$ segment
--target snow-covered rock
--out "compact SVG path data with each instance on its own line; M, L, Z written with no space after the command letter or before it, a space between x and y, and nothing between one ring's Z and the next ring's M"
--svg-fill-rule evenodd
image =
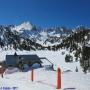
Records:
M20 25L16 26L13 28L11 29L14 30L15 30L19 32L23 30L32 30L33 27L31 23L27 22L25 22Z

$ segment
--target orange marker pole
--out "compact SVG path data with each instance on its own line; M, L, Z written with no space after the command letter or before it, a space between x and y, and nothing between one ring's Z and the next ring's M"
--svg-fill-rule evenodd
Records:
M57 73L57 89L61 89L61 72L60 68L58 68Z
M34 70L32 68L31 75L31 80L33 83L34 79Z

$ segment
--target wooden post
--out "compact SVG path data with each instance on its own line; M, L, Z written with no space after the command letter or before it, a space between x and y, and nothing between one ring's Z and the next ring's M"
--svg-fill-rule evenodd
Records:
M0 67L0 72L2 79L3 77L3 75L5 71L5 68L1 66Z
M61 72L60 68L58 68L57 73L57 89L61 89Z
M31 75L31 80L33 83L34 79L34 70L32 68Z

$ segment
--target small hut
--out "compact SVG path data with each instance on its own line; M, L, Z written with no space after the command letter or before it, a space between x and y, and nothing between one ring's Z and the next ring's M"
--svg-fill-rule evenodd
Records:
M15 54L13 55L6 55L6 66L9 67L21 67L26 64L29 66L31 66L36 63L40 64L40 67L42 62L40 59L37 55L19 55Z

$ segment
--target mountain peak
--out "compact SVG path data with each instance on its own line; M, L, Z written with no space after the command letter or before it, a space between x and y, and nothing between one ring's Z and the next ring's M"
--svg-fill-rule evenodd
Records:
M30 22L23 22L23 23L19 25L14 27L13 30L19 31L24 30L32 30L33 26Z

